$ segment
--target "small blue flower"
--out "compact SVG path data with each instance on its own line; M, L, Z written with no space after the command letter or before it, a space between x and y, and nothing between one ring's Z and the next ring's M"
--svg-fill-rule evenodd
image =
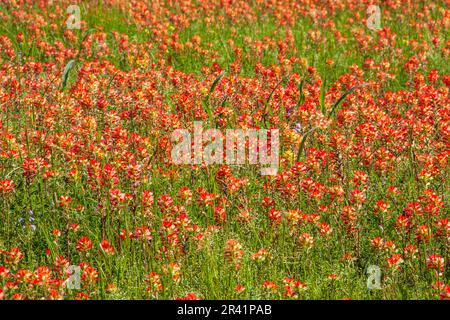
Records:
M18 223L23 226L21 227L24 229L29 228L34 232L36 229L37 228L35 224L32 223L36 220L35 219L34 216L33 218L34 212L30 209L27 214L26 214L18 219ZM27 216L28 214L28 218ZM26 221L28 222L25 222Z

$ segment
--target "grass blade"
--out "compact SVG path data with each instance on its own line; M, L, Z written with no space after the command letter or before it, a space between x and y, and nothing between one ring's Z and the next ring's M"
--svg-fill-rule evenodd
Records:
M219 82L223 77L225 75L225 71L224 71L215 79L209 91L207 98L203 100L203 105L207 112L211 123L212 123L213 119L213 116L210 104L210 96L211 94L215 89Z
M67 83L69 73L74 66L75 65L75 61L76 60L72 59L66 65L63 72L62 78L61 89L63 90L65 87Z
M304 103L305 101L305 95L303 91L303 89L305 81L303 78L299 86L300 96L299 101L297 107Z
M357 89L368 85L368 83L364 83L362 84L356 85L352 87L343 94L337 101L333 106L328 115L328 117L332 116L334 113L336 109L344 100L347 96Z
M268 97L264 104L264 108L263 119L264 124L266 125L266 116L269 110L269 104L272 97L277 88L278 88L283 81L284 79L285 81L286 77L283 77L276 85L271 92Z
M284 79L283 77L276 85L271 92L269 96L266 101L266 105L268 105L275 91L283 81Z
M313 128L307 132L303 137L301 141L297 155L297 161L300 161L301 155L302 154L305 147L305 144L307 139L310 134L316 130L316 128Z
M208 96L212 93L218 84L219 82L225 74L225 72L222 72L214 81L209 91L209 95Z

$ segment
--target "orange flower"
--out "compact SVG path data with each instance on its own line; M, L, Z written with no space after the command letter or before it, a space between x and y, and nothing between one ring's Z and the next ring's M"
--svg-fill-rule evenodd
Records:
M241 285L243 284L238 284L237 286L236 284L235 291L239 294L246 290L245 286Z
M91 240L86 236L80 238L76 245L76 249L80 252L86 252L92 249L93 244Z
M62 207L68 206L71 201L71 197L67 196L60 196L59 201L59 205Z
M112 247L108 240L102 240L100 244L100 246L103 252L105 252L107 254L113 254L115 251L114 247Z
M243 249L242 251L242 246L237 240L231 239L227 241L225 247L224 255L226 260L229 264L234 264L237 270L239 266L241 260L244 253Z
M9 192L14 190L14 184L13 180L0 180L0 192Z

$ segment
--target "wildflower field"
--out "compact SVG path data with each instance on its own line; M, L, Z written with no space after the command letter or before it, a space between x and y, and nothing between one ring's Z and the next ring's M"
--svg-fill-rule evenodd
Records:
M87 0L0 0L0 299L442 299L450 299L450 95L450 1L358 0ZM274 175L261 174L262 163L236 163L174 162L174 130L192 130L198 121L206 129L279 130L278 164ZM209 144L204 138L200 148Z

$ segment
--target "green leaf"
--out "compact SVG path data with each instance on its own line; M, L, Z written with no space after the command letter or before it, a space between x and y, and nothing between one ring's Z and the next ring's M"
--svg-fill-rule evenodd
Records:
M305 81L303 78L299 86L300 96L299 101L297 107L304 103L305 101L305 95L303 91L303 89Z
M79 43L78 53L77 54L76 59L78 59L81 53L83 47L83 43L91 33L97 30L96 28L90 28L85 34L82 39Z
M368 83L364 83L362 84L356 85L352 87L343 94L332 107L330 112L328 115L328 116L332 116L335 112L337 107L342 103L347 96L357 89L368 85Z
M209 91L207 98L203 100L203 105L207 112L211 123L212 125L213 120L213 116L210 104L210 96L211 94L215 89L219 82L225 74L225 72L222 72L214 81Z
M266 101L266 105L268 105L275 91L283 81L284 79L283 77L276 85L271 92L267 100Z
M305 147L305 144L307 139L310 134L316 130L316 128L313 128L307 132L303 137L301 141L297 155L297 161L300 161L301 155L302 154Z
M279 86L287 77L283 77L276 85L273 89L269 95L267 99L264 103L265 104L264 106L263 121L266 126L266 116L269 111L270 111L269 106L270 101L275 91Z
M63 72L62 77L61 89L63 90L65 87L67 83L69 73L74 66L75 65L75 61L76 60L72 59L66 65Z
M82 45L83 43L91 33L97 30L96 28L90 28L85 34L82 39L80 43L80 50L81 52Z
M222 72L214 81L209 91L209 95L208 96L212 93L218 84L219 82L225 74L225 72Z

